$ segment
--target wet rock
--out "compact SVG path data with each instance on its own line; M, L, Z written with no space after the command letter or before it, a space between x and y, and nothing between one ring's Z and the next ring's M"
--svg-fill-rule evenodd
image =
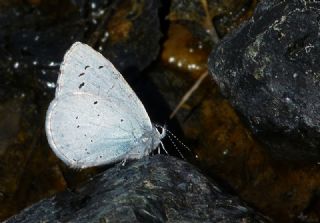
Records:
M24 210L19 214L7 220L6 223L21 222L98 222L201 222L267 222L269 221L243 203L237 198L226 194L219 189L216 184L209 180L199 173L196 169L186 162L178 160L172 157L159 155L151 157L146 157L140 160L128 163L125 167L116 166L106 171L93 179L81 188L74 192L69 191L61 193L51 198L43 200Z
M65 52L74 41L83 38L86 24L78 22L82 19L76 7L66 0L63 4L50 4L51 10L49 11L44 4L40 7L36 7L26 4L11 3L10 8L8 5L5 9L1 8L0 19L0 51L3 52L0 56L1 84L0 95L2 100L8 99L14 95L17 96L21 94L20 90L25 93L31 89L40 90L46 89L51 89L55 86L54 82L57 76L60 63ZM61 9L66 14L58 14ZM60 10L53 10L51 8L60 8Z
M264 143L275 158L293 160L311 160L316 161L320 159L320 95L319 91L320 67L318 60L320 53L320 44L319 37L320 27L319 22L320 4L315 2L296 0L292 1L264 1L259 4L252 19L231 35L223 40L219 46L212 53L209 60L209 65L212 76L218 84L223 95L228 98L236 110L240 113L255 135Z
M145 1L130 1L122 2L117 0L112 3L106 0L75 1L51 2L43 1L36 5L30 4L22 4L12 3L1 9L0 18L0 51L4 53L0 54L0 69L5 74L1 76L1 82L6 83L11 80L17 86L15 76L19 78L18 83L28 89L39 83L43 86L44 90L55 87L55 82L64 53L76 41L80 41L90 45L110 59L121 72L129 70L140 71L146 68L158 55L160 46L159 42L161 35L158 12L161 5L159 0ZM7 91L0 88L0 96L5 95Z
M201 27L205 29L206 33L211 36L211 41L216 44L221 37L225 35L232 30L247 18L251 16L253 7L254 9L257 1L247 0L230 0L226 1L208 0L205 1L201 0L188 1L182 0L172 0L170 7L170 12L167 18L172 21L176 21L182 23L190 28L193 32L193 34L196 34L198 29ZM203 36L201 40L204 40Z
M49 103L52 99L60 64L67 49L76 41L81 41L89 44L109 58L121 71L128 70L127 76L132 76L132 70L140 71L146 68L158 54L159 42L161 35L158 12L160 5L160 0L144 1L131 0L127 1L90 0L46 1L37 0L17 1L6 1L0 0L0 98L0 126L5 128L0 128L0 221L16 213L25 207L33 203L64 189L66 185L75 184L90 175L84 171L77 177L68 177L72 175L78 175L65 168L60 168L57 159L47 144L47 140L44 131L44 117Z
M95 44L96 48L102 52L106 58L110 60L120 72L132 74L133 71L141 71L153 62L159 54L160 46L160 39L162 36L160 29L160 19L158 15L161 5L160 0L144 1L137 1L133 0L129 1L118 1L119 3L115 11L110 18L106 19L106 27L100 26L103 30L107 27L107 32L102 31L98 40ZM94 31L96 33L100 32L99 27Z

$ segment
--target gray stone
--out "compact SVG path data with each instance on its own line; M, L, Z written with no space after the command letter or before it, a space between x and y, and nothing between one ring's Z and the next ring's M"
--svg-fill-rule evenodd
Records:
M228 98L231 103L255 134L266 146L275 158L297 161L318 161L320 157L320 65L319 61L320 53L320 1L305 1L299 0L277 1L262 1L258 6L252 19L222 41L220 45L211 53L209 61L209 68L213 77L219 86L223 95Z
M67 191L50 198L41 201L24 210L19 214L7 220L7 223L17 222L21 223L26 222L233 222L270 222L266 218L259 214L235 197L227 194L219 189L217 185L202 175L191 165L184 161L169 156L157 155L128 163L124 167L117 165L94 178L76 192Z

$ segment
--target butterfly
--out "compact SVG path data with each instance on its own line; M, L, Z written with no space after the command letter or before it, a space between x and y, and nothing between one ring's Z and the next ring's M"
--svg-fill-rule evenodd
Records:
M158 130L158 126L152 124L148 115L142 103L126 81L109 60L86 44L75 42L67 52L61 65L54 99L50 104L46 115L45 128L48 141L50 146L54 152L64 163L73 168L84 168L109 164L130 159L138 159L149 154L154 150L163 146L161 139L166 135L166 131L164 127L160 127L161 131Z

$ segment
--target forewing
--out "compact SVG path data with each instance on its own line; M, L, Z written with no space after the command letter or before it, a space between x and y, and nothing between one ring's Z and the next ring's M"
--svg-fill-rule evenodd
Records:
M118 104L116 100L102 98L96 95L80 92L75 92L62 95L53 100L49 107L46 118L46 131L49 143L56 155L68 165L75 168L82 168L112 163L121 160L132 149L136 146L137 140L145 131L146 126L133 116L131 114L131 110L125 105Z
M105 58L99 53L87 45L79 42L75 42L65 55L64 60L61 66L60 73L58 80L58 85L56 91L56 97L59 97L64 94L79 92L89 93L106 99L111 98L121 104L126 104L132 110L130 115L140 119L140 121L151 128L152 128L150 119L142 103L120 73L114 67L110 61Z

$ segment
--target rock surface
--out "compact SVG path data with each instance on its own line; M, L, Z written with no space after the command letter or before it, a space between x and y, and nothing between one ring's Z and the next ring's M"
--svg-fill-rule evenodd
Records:
M150 65L159 54L161 33L159 12L161 5L159 0L141 1L132 0L126 1L93 0L83 1L74 0L58 1L0 1L0 68L0 203L0 222L33 203L63 190L67 184L74 184L88 175L85 170L71 180L67 178L69 170L64 168L59 168L58 162L48 145L44 129L45 114L49 103L53 98L56 81L59 71L60 64L66 51L76 40L89 44L112 61L117 69L121 70L133 88L142 92L144 90L139 86L148 86L140 72Z
M231 35L223 40L219 46L211 54L209 60L209 68L213 77L219 86L223 95L228 98L233 106L242 116L254 133L267 147L276 158L298 161L320 161L320 64L318 60L320 53L320 40L319 36L320 30L320 3L300 0L278 1L273 1L264 1L259 4L252 19Z
M19 214L7 220L6 223L21 222L118 222L238 222L268 222L268 220L241 202L238 198L228 195L220 190L217 186L202 175L191 165L187 163L168 156L157 155L152 157L146 157L140 160L128 163L125 167L116 166L108 170L94 178L76 192L67 191L59 194L51 198L45 199L24 210Z

